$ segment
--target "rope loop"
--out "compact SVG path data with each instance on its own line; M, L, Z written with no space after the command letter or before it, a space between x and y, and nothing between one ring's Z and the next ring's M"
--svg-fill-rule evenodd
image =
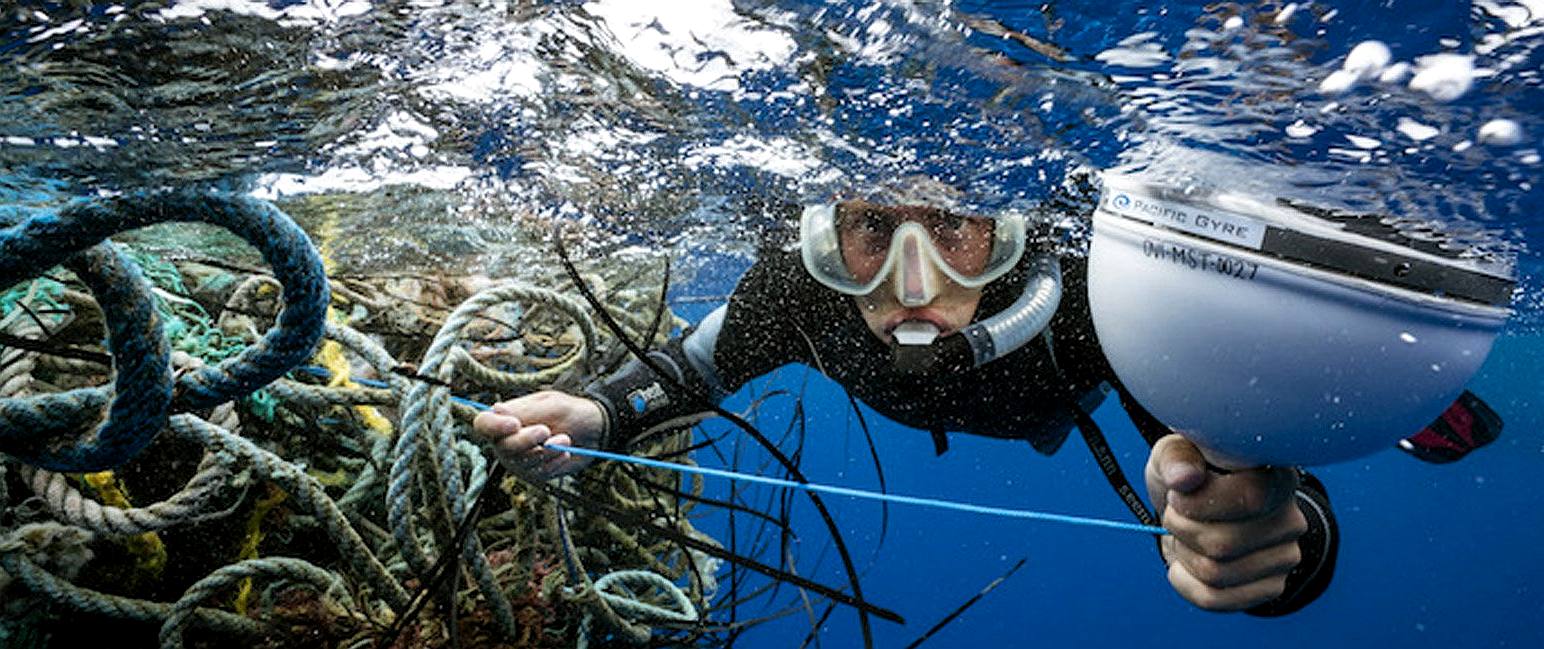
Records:
M659 574L646 570L622 570L609 573L595 580L594 587L599 596L619 614L636 622L661 622L692 623L698 621L698 613L687 596L678 586ZM661 598L665 600L663 605L648 600Z
M248 395L306 360L321 339L331 293L320 256L303 230L277 207L258 199L226 193L183 189L135 192L121 196L73 202L57 212L43 212L0 231L0 287L8 287L63 263L82 278L109 314L109 344L118 374L107 419L94 433L82 433L97 419L110 399L107 388L90 388L29 399L0 401L0 450L29 464L53 471L83 472L111 469L133 458L165 427L170 413L208 408ZM283 288L283 307L273 328L256 343L221 364L184 373L173 386L168 363L168 345L153 304L151 288L136 267L103 242L113 234L164 222L203 222L226 228L258 249Z

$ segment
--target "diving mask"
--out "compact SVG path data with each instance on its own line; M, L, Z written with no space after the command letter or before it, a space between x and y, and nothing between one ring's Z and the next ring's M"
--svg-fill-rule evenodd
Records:
M1008 213L998 217L962 216L934 208L912 207L886 207L857 201L807 207L802 215L800 232L803 263L809 273L825 286L842 293L855 296L868 295L890 279L899 302L908 308L929 304L938 293L945 278L967 288L978 288L1004 275L1020 260L1025 248L1025 217L1019 213Z

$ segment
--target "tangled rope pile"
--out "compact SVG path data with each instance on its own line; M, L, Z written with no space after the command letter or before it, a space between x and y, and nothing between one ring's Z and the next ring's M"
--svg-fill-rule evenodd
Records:
M329 281L317 250L296 223L267 202L219 193L166 190L80 202L16 222L0 233L0 329L0 480L0 640L47 642L51 621L79 611L133 624L168 648L217 639L288 644L297 632L324 646L419 646L487 640L515 646L571 646L597 636L645 643L661 628L695 639L716 592L714 559L594 515L562 509L547 492L511 479L490 485L487 458L468 433L474 410L452 398L452 384L488 401L553 386L571 389L621 360L625 350L593 323L585 306L555 290L511 283L475 291L448 278L435 290L442 303L403 303L369 280ZM172 265L104 240L114 233L166 221L199 221L225 227L256 247L273 272L238 273L196 260ZM604 468L592 480L568 480L558 488L664 521L679 534L711 542L688 523L692 499L677 500L673 475L650 470ZM597 278L628 337L657 344L678 322L660 317L659 292L630 287L636 279L611 268ZM409 619L402 639L385 637L446 553L458 555L473 587L434 600L440 614ZM692 437L686 430L650 437L653 453L685 453ZM475 503L488 490L499 491L495 506L452 548ZM165 572L105 565L160 551ZM324 339L337 346L325 369L305 366ZM360 387L348 377L369 375L388 387ZM61 264L74 278L46 275ZM268 583L246 603L254 581ZM236 547L269 555L240 557Z

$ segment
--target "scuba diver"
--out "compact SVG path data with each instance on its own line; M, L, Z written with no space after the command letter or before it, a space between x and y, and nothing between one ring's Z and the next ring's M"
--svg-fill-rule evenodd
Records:
M477 417L473 429L491 443L507 469L529 480L544 480L581 470L590 459L545 448L546 443L619 451L643 433L704 409L691 392L720 400L759 376L791 363L807 364L838 382L857 398L892 420L931 432L937 453L946 452L948 433L965 433L1027 441L1039 454L1053 454L1078 427L1110 482L1137 518L1170 530L1158 543L1171 585L1182 597L1201 609L1277 616L1298 610L1320 595L1331 580L1340 538L1322 483L1301 469L1274 466L1230 471L1211 465L1201 449L1156 420L1122 389L1101 351L1089 318L1084 258L1027 249L1031 228L1050 228L1016 211L989 217L961 213L952 187L908 178L869 197L804 208L798 250L764 250L724 305L650 355L653 365L674 375L665 378L637 359L588 386L581 396L546 390L500 403ZM1146 488L1158 515L1149 513L1124 476L1088 414L1114 391L1151 447L1145 470ZM1053 238L1037 230L1034 241Z

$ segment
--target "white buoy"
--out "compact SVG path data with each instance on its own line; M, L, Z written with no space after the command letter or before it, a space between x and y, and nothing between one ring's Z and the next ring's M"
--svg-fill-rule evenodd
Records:
M1362 235L1273 198L1229 190L1190 191L1107 172L1099 207L1094 214L1087 289L1094 329L1111 366L1135 399L1156 417L1208 451L1222 466L1309 465L1344 461L1385 449L1422 429L1452 403L1483 362L1508 316L1516 279L1510 263L1430 253L1386 238Z

